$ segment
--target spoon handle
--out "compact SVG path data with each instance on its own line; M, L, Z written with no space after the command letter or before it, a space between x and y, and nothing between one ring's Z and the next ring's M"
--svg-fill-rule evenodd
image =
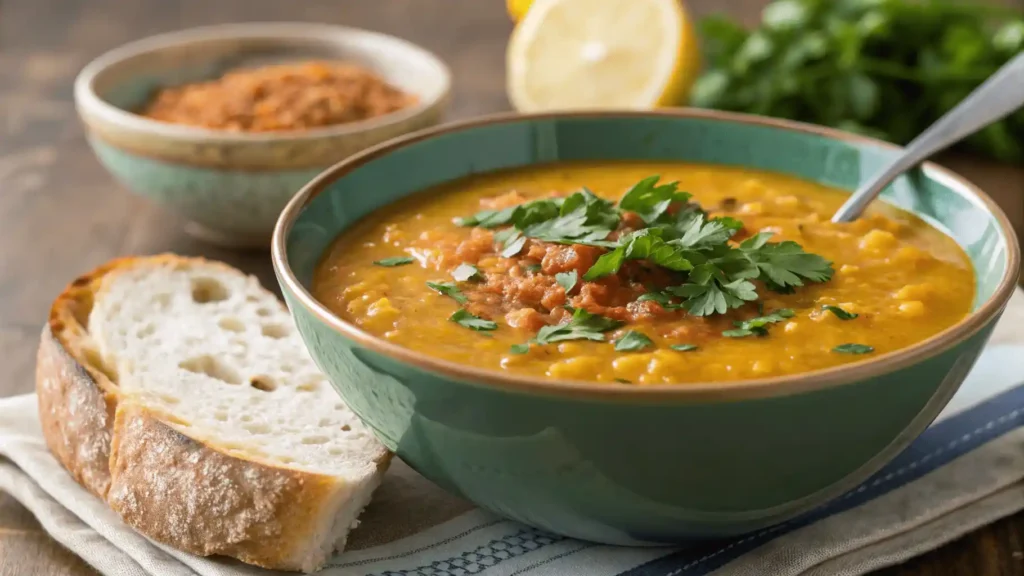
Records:
M920 163L925 159L984 127L1001 119L1024 105L1024 51L1008 62L956 106L911 142L894 162L856 191L833 216L832 221L838 223L851 221L857 218L872 200L899 175Z

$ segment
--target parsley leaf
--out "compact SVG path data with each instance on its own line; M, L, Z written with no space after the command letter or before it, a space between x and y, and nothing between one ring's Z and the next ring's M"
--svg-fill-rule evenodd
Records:
M691 344L677 344L669 346L671 349L677 351L681 352L694 351L698 349L698 346Z
M454 282L426 282L427 286L443 295L450 297L460 304L464 304L469 300L458 288Z
M494 330L498 327L495 322L481 318L461 308L449 317L449 320L467 328L478 331L489 331Z
M637 351L654 346L653 341L647 336L640 332L631 330L626 332L623 336L616 341L614 347L615 351Z
M722 332L723 336L735 338L756 335L763 336L767 335L767 326L771 324L777 323L794 316L794 311L790 309L780 309L770 314L754 318L744 321L739 321L733 322L737 329L727 330Z
M733 308L738 308L748 301L755 301L757 297L754 285L747 280L739 279L723 284L718 279L711 277L706 284L695 284L691 283L665 289L670 293L685 299L683 306L692 314L698 316L704 316L719 313L724 313Z
M673 203L686 203L692 196L688 193L678 191L678 182L673 182L658 186L660 176L652 176L642 180L632 187L622 198L619 203L619 209L634 212L649 225L659 221Z
M473 280L482 280L483 276L478 268L468 263L462 263L451 272L453 278L457 281L463 282Z
M574 269L568 272L556 273L555 277L556 283L564 289L566 294L568 295L570 291L574 288L578 280L578 274Z
M394 257L381 259L373 262L374 265L385 267L395 267L410 264L414 262L414 258L406 256L401 257Z
M874 352L874 348L870 346L853 343L848 343L837 346L831 350L832 352L846 354L860 355Z
M528 353L530 347L528 343L522 344L515 344L510 347L510 352L516 355L520 355Z
M653 291L651 292L647 292L639 296L636 301L638 302L649 301L657 302L662 308L669 310L683 308L680 304L673 303L669 294L662 292Z
M722 332L722 336L733 338L739 338L754 335L763 336L767 335L767 329L763 328L754 328L750 329L742 328L726 330Z
M725 242L734 235L738 229L735 225L738 221L723 218L706 221L704 215L697 213L686 224L683 235L679 238L671 241L672 244L687 248L698 249L704 247L711 247Z
M484 210L466 218L456 218L455 223L460 226L467 227L471 227L494 228L499 226L508 224L511 220L513 214L517 207L511 207L500 210Z
M743 243L740 247L756 265L765 277L766 281L780 287L803 286L804 279L814 282L823 282L828 280L835 274L830 262L819 255L804 252L800 245L792 241L786 241L779 243L755 242L756 248L747 247L747 243L765 235L761 233Z
M539 264L523 264L522 269L528 272L537 272L542 270L542 266Z
M541 345L562 341L582 339L597 341L604 341L604 333L619 327L624 323L616 320L590 313L582 308L576 308L568 322L558 325L541 327L533 341Z
M602 255L584 275L584 280L591 281L609 275L617 273L626 260L644 259L662 267L677 271L685 271L693 268L693 264L686 258L693 254L684 248L670 244L663 240L654 229L643 229L625 236L618 247L613 250Z
M858 314L849 312L837 306L828 305L824 305L821 309L830 311L834 315L841 320L851 320L856 318L859 316Z
M597 196L585 188L562 200L558 212L552 217L544 220L534 219L514 219L515 228L522 230L525 236L545 241L566 244L578 243L582 244L607 245L604 241L610 233L618 227L621 216L612 203Z
M737 22L717 16L701 20L700 36L705 65L690 94L690 105L785 118L851 130L903 145L912 140L1024 48L1024 14L1021 2L968 2L940 0L777 0L764 8L760 24L750 31ZM1024 111L1019 111L967 138L958 145L1016 165L1024 163Z
M517 232L508 238L500 255L505 258L511 258L520 253L525 245L527 238Z

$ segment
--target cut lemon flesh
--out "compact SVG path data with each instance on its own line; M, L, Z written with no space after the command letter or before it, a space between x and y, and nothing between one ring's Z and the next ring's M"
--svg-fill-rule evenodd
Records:
M684 103L699 67L699 55L691 22L682 5L676 0L535 0L516 27L510 39L507 54L507 88L510 101L517 110L524 112L577 109L643 109Z

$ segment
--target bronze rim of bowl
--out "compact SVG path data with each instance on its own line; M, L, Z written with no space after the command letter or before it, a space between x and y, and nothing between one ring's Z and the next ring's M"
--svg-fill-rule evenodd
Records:
M332 166L301 189L288 203L279 217L272 240L272 262L279 279L307 310L321 321L363 347L424 370L462 381L529 393L545 393L580 398L660 401L722 401L779 396L814 391L870 378L906 367L945 351L976 333L1001 311L1014 291L1019 273L1020 248L1009 220L996 203L976 186L955 172L930 162L922 164L931 177L950 186L968 190L995 218L1007 242L1007 268L996 290L981 306L956 324L912 346L855 363L792 375L732 381L639 386L578 380L561 380L506 374L493 370L468 366L444 360L391 343L365 332L333 314L305 289L291 270L286 251L286 238L302 208L333 182L360 165L412 143L439 135L484 125L539 119L622 117L695 117L766 126L820 135L834 139L864 143L896 150L901 147L875 139L824 127L786 120L729 112L684 108L671 110L637 111L590 111L529 114L501 113L443 125L398 138L366 150Z
M74 94L77 106L103 123L133 132L154 134L164 138L187 141L243 143L306 141L356 134L408 121L444 104L450 97L452 74L446 63L437 55L423 47L401 38L380 32L345 26L325 24L281 21L210 25L162 33L132 41L111 49L92 60L80 71L74 82ZM98 76L111 67L140 55L199 42L235 38L243 39L266 38L287 42L311 38L330 43L330 36L343 34L389 42L413 51L439 70L441 87L437 94L410 107L377 117L313 129L266 132L236 132L156 121L111 104L95 92L93 84Z

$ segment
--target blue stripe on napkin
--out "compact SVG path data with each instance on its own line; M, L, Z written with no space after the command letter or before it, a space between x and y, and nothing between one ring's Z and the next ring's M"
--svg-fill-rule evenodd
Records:
M861 505L890 491L907 484L994 439L1024 424L1024 384L1004 392L960 413L939 422L929 428L893 461L854 490L800 517L749 535L730 540L716 541L673 553L621 574L620 576L703 576L767 542L792 531Z

